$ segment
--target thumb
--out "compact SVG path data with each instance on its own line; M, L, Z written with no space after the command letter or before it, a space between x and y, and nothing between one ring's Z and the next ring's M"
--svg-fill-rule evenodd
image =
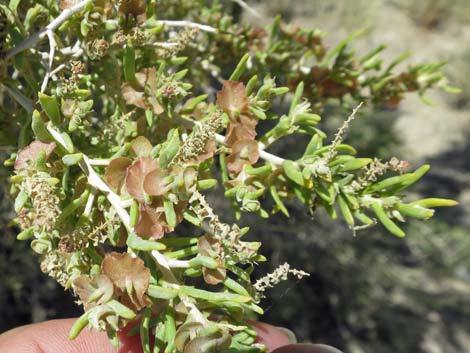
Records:
M60 320L54 320L41 323L24 326L16 328L0 335L0 352L19 353L115 353L119 351L112 347L105 333L93 331L86 328L82 332L76 339L72 341L68 339L69 331L76 319L62 319ZM121 353L134 352L130 348ZM124 342L123 347L132 348Z

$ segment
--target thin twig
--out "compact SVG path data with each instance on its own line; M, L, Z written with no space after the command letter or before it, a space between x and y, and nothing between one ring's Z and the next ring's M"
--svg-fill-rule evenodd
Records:
M157 23L161 25L164 25L168 27L178 27L197 28L203 31L212 33L216 33L219 31L217 28L207 25L189 21L187 20L158 20ZM117 26L119 25L118 21L114 20L107 20L106 23L109 24Z
M89 159L89 161L90 165L97 166L108 166L110 164L110 160L108 159Z
M67 47L59 50L58 51L56 47L56 51L60 52L62 55L71 56L71 58L75 58L79 57L83 54L83 50L80 46L80 41L77 41L74 45L73 47ZM64 63L56 67L50 74L50 78L52 78L59 72L64 69L67 65ZM40 53L42 57L44 60L49 59L50 56L49 53Z
M29 115L33 112L33 105L27 97L26 97L20 92L15 89L11 88L4 84L3 85L9 95L16 101L26 110Z
M178 21L170 20L159 20L158 23L170 27L180 27L197 28L203 31L209 32L212 33L217 33L219 30L215 28L208 25L201 24L185 20Z
M169 263L169 259L157 250L153 250L151 253L156 262L156 263L158 267L162 273L164 279L170 283L178 283L178 282L171 269Z
M153 46L166 49L174 48L174 47L179 45L178 43L170 42L156 42L152 44Z
M122 200L121 203L121 207L126 208L127 208L131 207L134 201L134 199L129 199L127 200Z
M47 29L46 34L49 40L49 44L50 48L48 64L43 82L41 86L41 92L43 93L45 90L49 81L49 79L52 75L52 68L55 54L56 44L53 31Z
M53 77L59 72L66 67L66 64L61 64L58 66L51 72L50 77Z
M92 209L96 194L96 190L94 188L90 193L88 198L87 201L84 212L83 211L84 216L89 217L89 216L91 213Z
M79 12L87 6L93 0L85 0L70 8L65 10L56 18L49 24L45 27L39 31L35 33L22 42L17 46L13 48L6 54L5 59L7 60L21 52L36 45L37 42L47 36L47 32L49 31L53 32L64 22L70 18L70 17Z
M169 267L174 268L189 268L190 266L189 261L187 260L181 260L173 259L169 259L168 262Z
M62 55L70 55L75 58L81 56L83 53L83 48L81 48L81 42L77 40L73 46L74 47L66 47L59 50Z
M245 1L241 0L231 0L236 3L245 10L251 14L259 19L263 18L262 17L259 12L254 9L248 5Z
M346 133L348 128L351 123L355 118L357 113L362 106L364 102L360 102L358 106L354 109L348 118L342 125L336 134L334 139L328 151L328 153L326 157L326 161L331 161L335 156L337 152L336 149L339 144L343 141L345 133Z

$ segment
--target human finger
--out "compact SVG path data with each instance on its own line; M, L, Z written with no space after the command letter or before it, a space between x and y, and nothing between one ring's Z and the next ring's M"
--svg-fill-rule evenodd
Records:
M110 343L106 333L92 330L85 328L75 340L68 340L69 331L76 320L76 318L67 319L53 320L19 327L0 335L0 352L17 353L142 353L140 342L138 335L132 336L125 334L120 335L120 340L119 349L114 348Z

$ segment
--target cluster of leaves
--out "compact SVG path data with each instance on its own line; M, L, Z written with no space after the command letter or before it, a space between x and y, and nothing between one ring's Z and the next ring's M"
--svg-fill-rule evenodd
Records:
M256 352L265 348L255 343L256 333L245 320L254 313L264 313L258 305L264 291L290 273L300 278L306 274L285 266L253 284L250 275L255 264L266 259L258 253L260 243L241 240L248 230L222 222L201 193L216 186L220 169L221 183L239 218L243 212L255 212L264 218L279 211L289 216L284 200L296 199L313 211L322 206L333 219L339 211L353 231L380 222L397 237L405 235L395 222L409 218L430 219L434 207L454 205L453 201L433 198L406 203L401 192L421 178L430 167L424 166L411 173L404 173L407 163L393 159L386 163L372 158L356 158L354 148L342 143L343 136L357 109L329 144L325 133L316 127L323 102L331 98L394 104L408 91L423 91L432 85L447 85L437 65L419 65L396 77L391 73L395 63L378 76L365 76L366 71L379 68L378 49L358 62L346 48L351 38L327 52L317 32L294 29L276 19L267 36L266 31L234 23L217 0L210 6L201 1L118 1L63 1L59 3L16 1L0 6L2 21L6 22L1 64L8 75L0 77L3 101L0 122L20 124L18 149L5 164L16 169L11 181L21 240L32 239L31 247L41 258L41 269L78 296L86 311L73 328L70 337L75 338L86 325L107 331L112 342L117 343L117 331L141 314L139 332L145 352L197 352L201 351ZM312 137L303 155L292 161L265 151L277 140L295 134L306 134ZM231 76L221 86L213 100L208 76L218 77L222 67L233 64L233 57L240 59ZM276 100L283 99L295 87L289 111L279 116L271 107ZM182 221L198 227L190 237L175 237L172 233ZM271 213L262 207L262 201L268 193L275 203ZM272 128L258 137L258 125L264 121ZM312 56L323 61L305 69L305 61ZM184 17L184 20L166 21L167 16ZM48 52L42 49L42 39L48 39Z
M234 21L231 17L220 13L223 8L221 3L216 2L210 10L202 12L197 8L190 8L179 15L183 18L190 18L197 22L206 23L218 29L216 33L208 35L204 46L191 44L181 53L189 57L193 65L190 80L197 88L211 76L220 80L221 67L232 66L247 52L251 53L249 67L246 73L247 79L252 75L276 77L279 83L294 90L301 81L305 86L305 97L309 99L315 112L321 112L326 101L330 99L345 100L352 100L357 103L369 101L374 104L395 107L404 97L406 93L417 92L424 101L428 102L425 92L429 87L436 86L450 92L456 92L455 88L450 86L440 69L445 63L426 63L409 66L406 70L398 73L394 71L411 53L405 53L386 65L379 55L387 46L381 45L362 56L357 56L350 44L366 30L360 30L352 34L333 48L328 48L324 41L325 34L318 29L304 29L292 24L287 24L278 16L267 29L254 27Z

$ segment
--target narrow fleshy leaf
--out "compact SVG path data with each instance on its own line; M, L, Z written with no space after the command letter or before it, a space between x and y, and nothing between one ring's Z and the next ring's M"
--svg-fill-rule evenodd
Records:
M51 135L48 131L46 127L46 125L42 118L40 113L36 110L32 113L32 118L31 127L36 138L41 141L50 141L53 139Z
M372 208L380 222L384 225L385 228L393 234L399 237L404 237L405 233L389 218L385 211L379 203L372 203Z
M20 233L17 235L16 239L21 241L30 239L34 234L34 229L32 228L27 228L29 229L24 230Z
M67 166L72 166L78 164L83 158L83 154L81 153L77 153L75 154L69 154L62 157L62 159L63 163Z
M228 82L238 80L242 75L246 69L248 61L250 58L250 54L247 53L241 58L235 69L230 77Z
M340 208L340 210L345 220L348 225L353 226L355 222L354 223L354 218L352 214L352 212L344 196L340 195L339 195L338 199L338 203Z
M434 214L434 210L429 209L418 205L415 205L399 203L397 206L397 209L401 214L415 218L422 219L427 219L431 218Z
M88 325L89 321L89 314L90 313L86 312L80 316L75 322L70 330L68 337L70 340L74 340L87 325Z
M57 103L57 98L49 96L45 94L41 93L38 94L39 98L39 101L41 106L54 125L59 125L61 121L61 115L58 102Z
M426 198L428 199L423 199L412 202L410 205L416 205L427 208L442 207L450 207L458 205L458 202L454 200L437 198Z
M176 324L175 313L173 309L169 307L167 307L164 314L165 332L165 340L167 343L167 345L164 351L164 353L172 353L175 342L176 330Z
M15 212L19 213L23 208L28 200L29 197L27 193L23 190L21 190L15 199L14 206Z
M129 223L130 227L134 227L136 224L138 220L139 214L139 203L135 200L133 200L132 203L129 214L130 218L130 219Z
M160 251L167 249L165 245L159 242L157 242L153 240L149 240L143 239L134 234L130 234L128 237L127 242L127 246L133 249L134 250L147 251L151 251L155 250Z
M150 336L149 332L150 328L150 320L152 313L151 309L147 308L149 309L144 310L144 313L141 320L140 327L140 332L141 342L142 348L144 353L151 353L150 346Z
M177 219L173 202L170 200L165 198L163 202L164 202L164 209L166 221L168 225L172 228L174 228L175 227L177 223Z
M302 173L294 162L289 160L285 160L283 163L283 167L285 175L292 181L301 186L304 186L304 181Z
M136 75L135 64L135 52L134 48L130 45L126 45L124 49L123 63L124 75L125 80L130 83L134 85L136 84L136 78L135 73ZM124 3L128 2L129 1L125 1Z
M177 129L172 129L168 134L167 140L164 144L160 153L159 158L159 164L161 168L166 168L173 159L177 153L180 147L180 141L179 134Z

